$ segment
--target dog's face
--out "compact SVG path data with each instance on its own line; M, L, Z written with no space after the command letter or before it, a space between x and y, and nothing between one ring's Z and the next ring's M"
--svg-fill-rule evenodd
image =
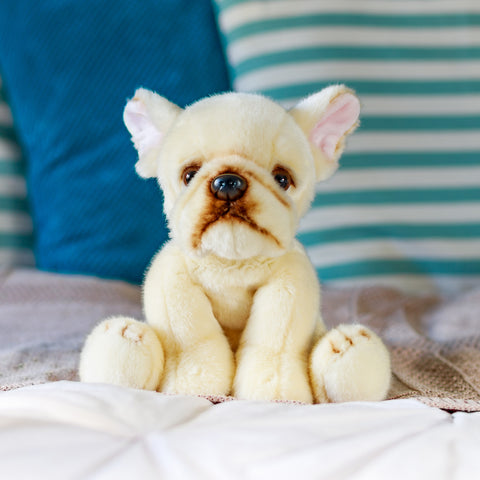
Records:
M331 175L337 167L345 136L356 126L359 110L357 98L343 86L332 87L306 99L289 112L270 100L256 95L233 93L206 98L183 110L152 92L140 89L125 108L124 119L139 153L137 172L144 177L158 177L165 199L165 210L172 236L187 253L198 255L213 254L226 259L245 259L257 256L278 256L287 251L291 246L300 217L305 213L312 199L316 182Z

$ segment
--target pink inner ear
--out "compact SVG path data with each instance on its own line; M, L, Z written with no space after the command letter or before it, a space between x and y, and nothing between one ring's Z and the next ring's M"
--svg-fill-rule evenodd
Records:
M354 125L359 117L360 109L360 105L358 99L353 94L345 93L335 99L327 108L320 120L311 131L309 139L318 148L332 161L338 144L342 138Z
M134 99L127 103L124 113L124 122L132 136L133 141L137 150L140 155L146 152L155 146L160 144L163 136L161 132L156 127L151 120L149 116L146 108L142 101Z
M142 101L135 99L130 100L125 107L124 114L124 122L132 136L137 135L143 131L147 125L148 121L146 108Z

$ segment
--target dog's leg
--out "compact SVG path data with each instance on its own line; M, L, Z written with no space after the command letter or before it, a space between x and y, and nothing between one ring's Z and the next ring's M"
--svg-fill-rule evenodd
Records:
M80 379L85 382L106 383L128 387L152 390L156 390L159 385L163 370L164 358L163 349L153 329L146 324L127 317L115 317L106 320L99 324L92 332L87 339L81 354L79 370Z
M317 403L330 402L357 401L377 401L382 400L386 397L390 383L391 374L389 353L379 337L363 325L342 325L331 330L319 340L312 350L310 365L310 373L315 400Z
M173 248L166 247L155 259L147 275L144 287L144 302L146 318L158 334L165 351L165 368L160 390L167 393L225 395L230 394L234 371L234 357L227 339L213 314L210 301L201 288L192 281L181 253Z
M307 358L311 340L319 310L319 291L317 278L307 258L301 252L291 252L278 260L277 265L274 269L270 281L256 292L251 313L237 352L237 370L234 382L234 395L240 398L266 400L293 400L308 403L312 403L312 394L308 376Z

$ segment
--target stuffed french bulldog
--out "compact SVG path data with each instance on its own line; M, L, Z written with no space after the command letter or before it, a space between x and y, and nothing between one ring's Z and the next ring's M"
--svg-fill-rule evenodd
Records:
M295 236L299 220L306 212L313 198L316 183L331 176L337 168L346 137L358 125L359 101L351 90L339 85L329 87L305 99L288 111L266 98L253 94L230 93L209 97L183 109L154 93L140 88L125 107L124 120L139 155L136 170L141 177L157 177L163 192L171 239L154 258L146 275L143 290L144 311L147 323L124 317L107 319L95 328L86 341L80 360L80 379L86 382L102 382L178 394L229 395L244 399L320 402L385 399L390 383L390 361L387 349L373 332L358 324L346 325L327 331L320 315L320 289L315 270Z

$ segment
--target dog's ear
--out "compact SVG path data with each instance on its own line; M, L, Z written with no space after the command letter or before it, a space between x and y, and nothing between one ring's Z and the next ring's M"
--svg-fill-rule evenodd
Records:
M360 103L354 92L343 85L334 85L326 88L317 93L310 96L301 101L294 107L289 112L303 131L309 140L314 157L317 176L317 181L323 180L331 176L338 167L338 161L345 145L346 136L352 132L357 127L360 110Z
M139 159L135 167L137 172L141 177L146 178L155 177L157 174L157 162L158 150L166 133L173 123L182 109L154 92L144 89L137 89L134 97L128 101L125 107L123 117L124 122L131 135L135 147L138 153Z

